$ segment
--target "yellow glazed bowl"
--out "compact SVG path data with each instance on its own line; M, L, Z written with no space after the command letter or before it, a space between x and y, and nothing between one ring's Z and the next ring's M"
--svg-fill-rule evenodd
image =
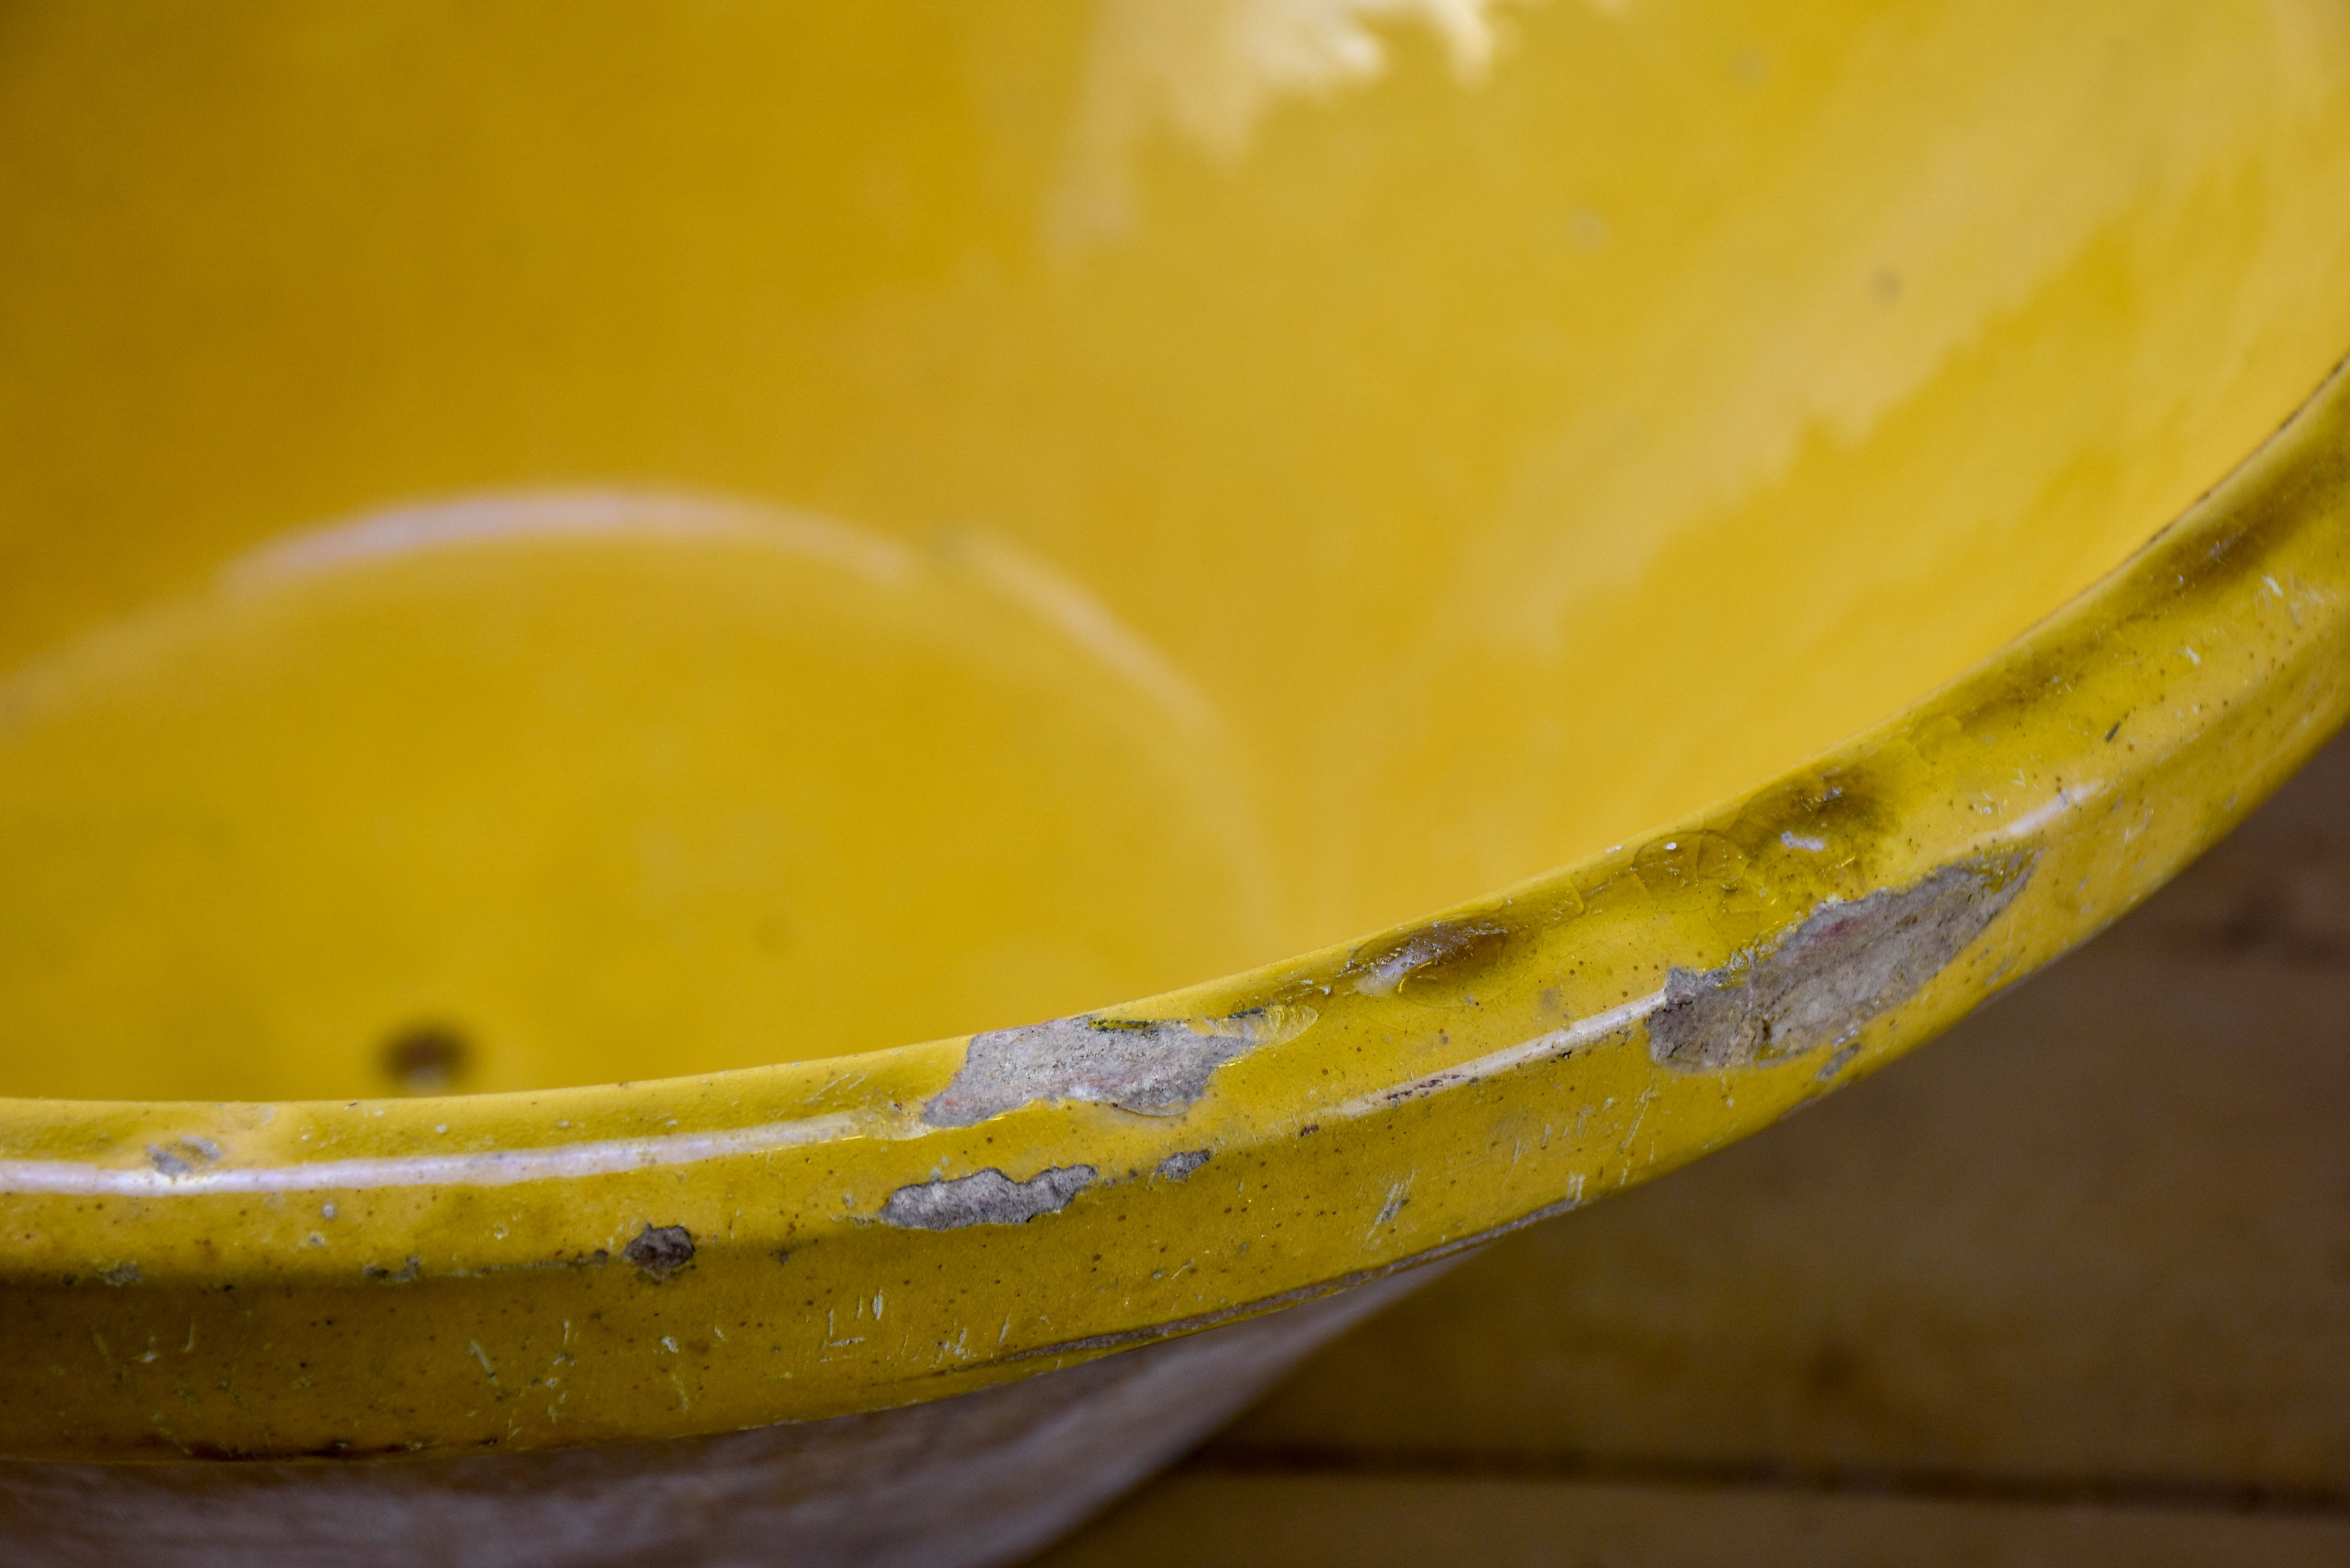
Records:
M1377 1293L1357 1287L1673 1168L1879 1065L2117 916L2229 827L2343 719L2350 695L2350 388L2325 379L2350 332L2350 15L2330 2L1052 0L977 6L339 6L16 5L0 40L0 1523L26 1562L983 1562L1018 1552L1169 1454Z

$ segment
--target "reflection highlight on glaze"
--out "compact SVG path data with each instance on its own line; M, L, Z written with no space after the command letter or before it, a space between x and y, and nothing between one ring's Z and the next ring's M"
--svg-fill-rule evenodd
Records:
M1227 164L1243 157L1260 120L1284 99L1316 100L1378 80L1387 70L1390 47L1381 30L1413 23L1437 37L1464 87L1482 81L1503 46L1502 7L1534 0L1104 0L1096 19L1067 145L1066 169L1051 211L1048 237L1059 249L1075 250L1123 236L1137 217L1130 161L1152 135L1164 134ZM1602 11L1620 10L1627 0L1587 0Z

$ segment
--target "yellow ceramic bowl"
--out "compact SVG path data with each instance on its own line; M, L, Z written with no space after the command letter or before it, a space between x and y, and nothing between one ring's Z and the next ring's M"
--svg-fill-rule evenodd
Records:
M1353 1304L1032 1378L1357 1285L1672 1168L1882 1063L2128 908L2275 784L2350 705L2350 390L2319 389L2350 335L2350 16L2329 1L1041 0L1014 5L17 5L0 31L0 1500L36 1562L263 1549L403 1562L432 1519L442 1562L736 1561L743 1543L941 1563L1013 1552L1177 1445Z

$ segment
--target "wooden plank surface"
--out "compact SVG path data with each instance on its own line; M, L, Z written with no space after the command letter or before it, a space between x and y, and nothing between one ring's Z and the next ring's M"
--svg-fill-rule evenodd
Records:
M2137 914L1910 1059L1762 1135L1649 1187L1512 1238L1332 1345L1175 1475L1050 1561L1212 1563L1254 1532L1253 1562L1797 1563L2350 1562L2350 743L2336 743L2242 829ZM1294 1516L1341 1531L1356 1556L1282 1521ZM1885 1554L1909 1531L1944 1555ZM1681 1531L1691 1519L1731 1532L1736 1549Z
M1230 1475L1185 1470L1165 1479L1050 1554L1038 1568L1133 1568L1180 1562L1186 1568L1424 1568L1427 1564L1473 1563L1482 1568L2334 1568L2350 1560L2350 1521L2325 1516L2241 1514L2195 1509L2087 1505L2049 1506L1783 1490L1648 1486L1466 1478Z

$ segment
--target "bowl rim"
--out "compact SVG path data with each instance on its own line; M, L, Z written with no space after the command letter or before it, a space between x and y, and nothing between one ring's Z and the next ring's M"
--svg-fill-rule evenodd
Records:
M1280 1308L1443 1257L1682 1164L1883 1064L2122 914L2232 826L2350 715L2350 368L2342 367L2225 479L2093 586L1960 676L1808 763L1653 834L1410 924L1099 1012L984 1034L692 1077L445 1097L260 1104L0 1099L0 1456L28 1459L292 1459L510 1449L695 1435L932 1399Z

